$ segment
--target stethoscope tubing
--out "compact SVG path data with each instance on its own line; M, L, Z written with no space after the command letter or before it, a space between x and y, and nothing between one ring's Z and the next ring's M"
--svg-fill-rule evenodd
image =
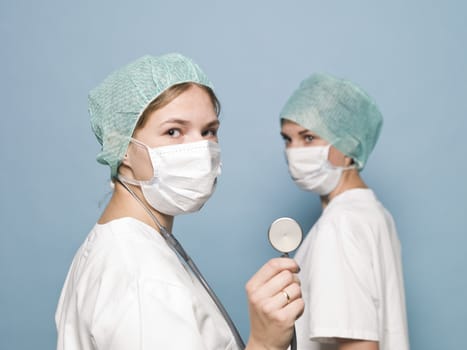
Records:
M245 349L245 344L239 332L227 311L213 290L209 285L194 262L184 249L180 243L173 234L169 233L167 229L162 225L161 225L156 217L135 193L124 183L120 179L116 179L137 201L146 211L159 229L162 236L168 245L176 254L179 257L186 263L213 301L221 313L233 335L237 344L242 350Z
M296 350L297 348L297 343L296 328L294 323L293 332L293 333L290 345L290 350ZM281 255L281 257L284 257L289 258L289 254L286 252Z

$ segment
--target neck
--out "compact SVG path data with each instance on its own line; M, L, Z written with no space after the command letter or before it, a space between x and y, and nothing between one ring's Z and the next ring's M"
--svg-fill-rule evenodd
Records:
M98 222L100 225L116 219L126 217L131 217L141 221L159 231L159 228L152 218L142 205L132 196L130 192L117 181L116 180L114 192L107 206ZM129 185L128 186L158 220L160 224L166 228L170 232L172 231L173 223L173 216L167 215L159 212L150 206L145 199L139 186Z
M360 176L359 170L355 169L343 170L341 178L337 186L332 192L327 195L321 197L321 202L323 209L331 202L331 200L340 194L348 190L359 188L369 188L364 182Z

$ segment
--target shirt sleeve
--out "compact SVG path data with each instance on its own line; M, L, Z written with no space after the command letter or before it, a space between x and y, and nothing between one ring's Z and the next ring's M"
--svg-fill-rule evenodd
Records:
M91 331L97 350L120 350L189 349L200 350L205 348L194 317L190 293L184 286L174 285L153 279L125 281L124 276L111 276L111 284L101 280L95 310L95 315ZM117 277L119 283L114 283Z
M309 280L309 297L307 310L310 321L309 336L311 340L323 342L334 342L336 338L358 339L375 341L379 341L377 304L375 280L372 265L370 243L364 226L351 217L344 215L336 220L336 217L321 224L316 233L316 237L310 252L310 264L306 278Z

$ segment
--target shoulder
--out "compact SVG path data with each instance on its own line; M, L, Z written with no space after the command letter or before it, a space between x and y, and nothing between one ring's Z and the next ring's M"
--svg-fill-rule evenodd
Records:
M357 189L355 190L347 191L335 198L324 212L320 220L321 224L331 229L347 232L370 232L377 233L381 228L392 224L393 220L391 215L377 198L372 190L366 189Z
M346 251L351 251L360 254L367 254L389 238L393 236L396 231L394 223L390 214L378 200L371 190L353 190L336 197L323 212L320 218L310 233L312 237L310 237L313 247L315 251L321 249L325 246L329 246L329 250L336 251L336 247Z
M97 224L88 236L83 252L86 256L86 262L87 268L94 270L94 273L102 276L108 274L116 274L129 279L142 280L157 280L171 284L182 284L180 280L185 275L182 267L176 255L168 246L160 234L149 226L132 218L123 218L104 224Z
M147 317L151 317L151 325L188 316L192 309L191 279L176 256L155 230L133 219L120 219L101 225L96 225L92 230L76 255L63 289L56 315L57 327L64 333L64 324L85 325L96 336L106 339L114 337L108 331L122 326L123 322L139 335L137 320ZM128 333L124 333L126 338L131 339Z

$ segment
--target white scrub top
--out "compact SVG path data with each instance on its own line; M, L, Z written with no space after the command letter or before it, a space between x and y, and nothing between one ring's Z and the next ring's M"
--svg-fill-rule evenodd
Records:
M303 316L296 322L298 349L328 350L337 349L335 338L347 338L378 341L380 350L409 350L400 244L392 217L369 189L354 189L343 192L333 199L324 210L321 216L309 233L295 256L301 270L299 275L302 283L302 291L306 307Z
M194 276L187 271L176 255L169 247L160 234L151 227L135 219L123 218L102 225L96 224L74 258L62 291L55 317L58 334L57 350L118 350L191 349L195 350L220 349L238 349L236 342L226 322L209 296Z

